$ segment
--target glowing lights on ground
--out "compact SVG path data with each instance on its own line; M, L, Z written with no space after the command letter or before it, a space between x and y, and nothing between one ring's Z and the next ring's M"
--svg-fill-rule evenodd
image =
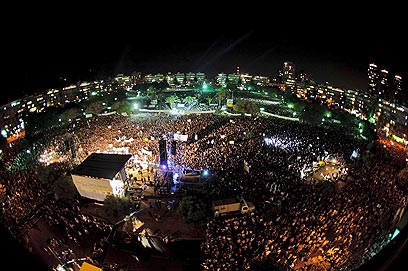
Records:
M52 150L47 150L40 154L38 161L43 164L47 165L47 166L54 163L60 163L64 162L68 160L68 156L66 155L62 155Z
M276 114L271 113L264 111L260 111L260 113L266 115L278 118L294 121L300 121L299 118L289 117L283 116Z
M391 238L391 240L392 240L401 232L397 229L396 228Z
M203 90L207 90L208 89L208 85L204 82L202 86L202 88Z
M290 148L294 148L298 146L300 144L297 141L290 138L281 137L277 136L273 136L271 137L265 137L264 139L264 143L268 146L276 147L282 149Z
M179 178L180 177L178 173L174 173L173 176L173 183L176 185L180 183Z
M202 176L206 176L205 177L209 175L209 171L206 169L205 168L202 172Z
M187 112L185 110L174 108L172 108L169 113L173 115L183 115Z

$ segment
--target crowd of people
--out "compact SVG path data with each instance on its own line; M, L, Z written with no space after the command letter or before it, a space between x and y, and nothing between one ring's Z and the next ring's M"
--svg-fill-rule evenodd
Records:
M379 249L387 242L399 219L396 215L401 206L407 206L407 197L396 187L396 179L399 172L405 165L405 153L376 145L369 151L376 154L368 160L350 157L354 150L360 150L360 155L365 155L367 143L346 135L339 129L310 126L300 122L266 117L232 116L222 116L214 114L194 114L178 116L159 113L146 116L130 117L116 114L91 118L47 131L47 136L37 143L37 148L46 151L51 148L62 156L72 157L58 165L46 182L38 179L38 166L24 172L3 170L0 173L5 186L8 200L2 203L3 222L10 228L20 229L23 221L29 221L38 205L50 225L62 225L72 242L96 230L101 241L95 243L93 254L95 259L100 259L104 241L114 226L80 214L75 201L58 202L50 194L54 180L66 173L90 154L96 152L132 154L131 164L126 167L130 181L135 179L131 174L143 163L149 167L160 163L159 140L174 141L174 133L188 136L186 141L178 141L178 150L169 156L173 163L187 169L208 170L218 180L208 184L208 196L213 200L240 196L255 204L256 210L249 214L232 217L211 219L207 225L206 240L202 246L204 268L208 270L247 270L256 262L271 261L285 270L296 269L312 270L311 266L324 265L338 271L357 267L371 256L374 248ZM341 189L326 190L306 182L301 176L301 170L328 155L346 162L351 177ZM12 165L13 155L6 155ZM152 180L141 180L146 184Z
M215 129L213 133L193 143L184 153L186 166L195 167L203 166L212 170L221 180L212 184L209 190L214 198L233 197L237 195L255 203L258 208L254 213L225 220L211 220L208 225L206 241L202 248L206 256L204 266L209 270L246 270L256 261L272 260L285 270L304 268L308 270L317 264L337 270L357 267L372 254L372 247L378 248L388 242L398 222L396 215L402 206L406 206L407 197L396 185L397 174L405 165L405 152L397 153L381 146L369 150L376 155L367 163L350 155L357 149L362 150L361 156L366 151L364 143L346 135L339 130L313 127L297 122L263 118L256 119L246 118L237 118ZM327 154L339 158L348 164L350 177L344 187L332 190L322 189L305 181L300 177L300 173L305 164L311 164ZM274 140L275 144L267 144L264 139L272 137L280 140ZM250 169L245 171L244 160L250 165Z

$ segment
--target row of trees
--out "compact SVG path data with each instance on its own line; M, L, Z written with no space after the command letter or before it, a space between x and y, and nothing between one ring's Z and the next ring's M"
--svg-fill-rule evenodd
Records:
M115 111L118 113L124 113L131 114L133 111L133 107L128 100L127 102L126 91L122 89L118 89L115 91L91 96L86 100L85 100L80 103L69 103L62 107L49 107L44 111L40 113L31 113L24 117L26 139L31 141L32 137L39 133L47 130L48 128L61 126L74 121L79 118L85 118L87 114L96 115L105 111Z

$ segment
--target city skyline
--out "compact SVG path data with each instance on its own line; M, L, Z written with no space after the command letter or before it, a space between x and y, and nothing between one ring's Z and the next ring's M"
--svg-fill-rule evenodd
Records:
M336 36L327 34L304 34L293 35L289 32L281 30L275 32L255 27L246 28L216 29L201 29L195 32L187 31L152 31L151 29L139 30L125 38L102 38L98 31L93 35L83 29L65 29L64 34L52 32L48 29L43 30L34 42L24 42L17 38L11 42L8 51L12 57L6 76L6 90L2 101L9 101L37 91L64 86L75 82L103 78L108 75L138 71L143 73L186 72L203 72L211 77L219 73L233 73L238 65L242 73L248 73L253 75L274 76L286 61L295 63L297 72L303 70L313 79L320 83L329 82L332 86L366 91L368 87L367 69L369 64L374 63L382 69L388 70L390 75L399 74L402 78L403 92L406 92L407 69L403 60L406 55L404 42L399 40L394 42L382 39L373 40L359 28L352 32L338 31Z

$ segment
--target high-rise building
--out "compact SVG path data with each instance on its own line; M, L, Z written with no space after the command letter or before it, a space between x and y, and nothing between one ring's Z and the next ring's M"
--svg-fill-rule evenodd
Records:
M392 82L390 89L390 96L395 100L399 100L402 90L402 77L398 75L395 75Z
M368 84L369 82L368 91L369 95L381 99L391 101L397 101L402 90L402 79L400 75L396 75L392 76L387 69L380 69L376 64L372 63L373 64L369 64L368 71Z
M308 74L303 70L301 70L297 75L297 81L300 82L308 82L310 80Z
M243 73L245 74L240 74L240 76L239 77L242 83L242 84L246 84L250 83L252 79L252 75L251 75L247 73Z
M378 93L378 81L379 77L378 68L376 64L370 63L368 69L368 85L369 83L368 89L368 93L371 95L377 95Z
M388 70L382 69L379 75L379 83L378 94L379 98L386 99L388 99L389 89L389 84L388 80L389 74Z
M216 81L219 86L225 86L226 84L227 78L227 74L223 73L219 73L216 77Z
M165 77L165 79L169 85L169 86L174 87L175 85L175 81L177 82L175 78L175 74L174 74L170 72L168 72Z
M240 77L240 75L236 73L231 73L227 75L227 79L228 83L231 83L236 85L237 84L238 84Z
M136 71L132 73L130 79L131 77L131 83L133 84L137 84L142 82L142 73L140 72L136 72Z
M197 72L196 74L197 82L200 83L204 82L204 81L206 78L205 74L201 72Z
M185 75L186 80L188 85L192 85L195 82L196 74L192 72L187 72Z
M182 85L184 83L186 76L185 78L185 73L179 72L175 74L175 76L178 83L178 84Z
M283 71L283 82L287 90L291 91L294 90L295 82L295 64L291 62L284 62Z
M268 85L270 81L269 77L265 76L255 75L257 76L253 76L252 79L254 83L255 84L259 86L266 86Z

